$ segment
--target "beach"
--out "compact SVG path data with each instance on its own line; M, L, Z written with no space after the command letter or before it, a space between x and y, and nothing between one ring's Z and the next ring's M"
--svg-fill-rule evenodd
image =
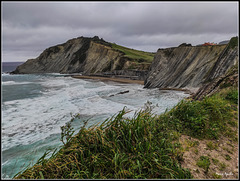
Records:
M103 81L113 81L122 83L126 83L139 84L144 85L144 81L140 80L135 80L124 78L109 77L93 76L73 75L75 76L71 76L72 78L83 79L93 79Z

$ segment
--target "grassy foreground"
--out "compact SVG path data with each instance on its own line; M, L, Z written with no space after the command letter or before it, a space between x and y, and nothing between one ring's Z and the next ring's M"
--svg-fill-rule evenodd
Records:
M34 166L27 169L15 177L15 179L115 179L136 179L145 178L149 179L153 178L164 179L188 179L193 177L189 169L183 168L181 164L183 160L183 153L179 139L181 135L187 135L193 138L216 140L223 135L234 142L238 142L237 131L233 130L238 126L238 110L238 88L225 88L220 92L210 97L206 97L201 101L183 100L172 109L158 116L154 116L151 112L151 104L146 109L135 113L134 117L130 119L123 117L127 112L125 108L112 118L105 120L102 124L93 126L89 128L82 127L76 135L72 136L70 121L66 126L62 128L62 140L64 144L59 152L55 153L48 159L44 159L44 155ZM197 165L207 171L210 163L207 157L202 156Z

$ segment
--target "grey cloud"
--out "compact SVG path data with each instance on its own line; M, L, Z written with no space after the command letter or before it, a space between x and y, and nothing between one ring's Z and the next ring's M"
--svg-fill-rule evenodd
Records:
M29 51L41 53L44 49L57 44L66 42L69 39L81 36L86 36L91 37L97 35L107 41L114 42L126 46L147 51L157 51L158 48L177 46L181 43L186 42L191 43L196 45L205 41L217 42L228 39L232 36L238 35L238 2L196 2L186 2L182 3L176 2L112 2L41 2L43 3L35 2L2 2L2 44L4 57L4 61L19 60L19 57L13 55L20 55L20 51L24 52L30 58L37 53L31 53ZM22 57L22 61L27 60Z
M70 27L74 28L79 27L87 27L91 28L105 26L114 22L115 22L114 18L114 14L118 11L117 7L112 5L105 4L81 3L63 3L19 3L13 4L11 3L4 5L3 14L6 18L3 20L10 22L13 26L34 27L38 27L44 24L44 25L49 26Z
M223 33L227 31L233 33L237 33L237 26L238 16L236 16L237 12L237 7L233 7L225 4L217 4L201 3L203 4L195 3L191 4L183 3L177 4L179 3L161 4L161 2L158 6L150 4L149 3L141 14L138 11L138 16L131 16L129 13L129 17L125 24L118 27L123 34L131 35L138 34L148 34L165 33L169 34L184 33L188 33L193 34L218 32ZM128 29L128 31L125 30Z

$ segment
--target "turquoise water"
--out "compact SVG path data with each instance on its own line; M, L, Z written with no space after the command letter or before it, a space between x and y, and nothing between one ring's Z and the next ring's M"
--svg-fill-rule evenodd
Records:
M2 74L2 178L11 178L17 173L28 165L33 164L41 157L46 150L50 149L59 148L62 144L60 140L61 127L71 119L71 114L80 114L80 119L74 120L73 126L76 131L83 125L83 121L89 119L88 126L103 121L107 118L111 117L126 106L131 111L127 116L132 117L134 112L143 108L145 103L149 100L153 105L157 105L153 111L157 114L164 112L166 108L170 108L177 104L182 99L189 95L176 91L161 91L157 89L143 89L143 85L133 84L125 84L114 82L103 82L95 80L89 80L75 79L58 74L30 75L18 75ZM123 91L130 91L125 94L116 94Z

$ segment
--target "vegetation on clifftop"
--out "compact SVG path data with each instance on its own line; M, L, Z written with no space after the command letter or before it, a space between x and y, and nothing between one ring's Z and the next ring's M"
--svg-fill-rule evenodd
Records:
M113 49L123 52L125 55L124 56L134 60L137 62L141 63L143 62L147 63L151 63L153 60L155 53L146 52L138 50L132 49L112 43L111 46Z
M111 47L112 48L115 50L122 52L124 55L124 57L126 57L130 59L136 63L140 63L151 64L153 60L155 53L151 52L148 52L137 50L130 48L125 47L120 45L118 45L115 43L106 42L106 41L101 38L100 40L98 36L96 36L92 38L93 41L100 44Z
M67 142L65 142L60 151L54 154L48 159L41 158L39 162L14 178L19 179L101 179L136 179L145 178L149 179L153 178L166 179L188 179L193 177L189 170L180 166L184 162L182 146L179 140L182 135L187 135L194 138L216 140L223 136L234 142L238 141L237 131L238 123L237 117L238 101L237 88L228 87L223 89L218 93L209 97L205 97L202 101L183 100L172 109L159 116L151 114L152 105L148 104L145 109L135 113L134 117L130 119L123 116L128 112L125 108L115 116L106 120L99 126L95 125L87 129L83 126L77 134L73 137L69 124L63 130L62 136L66 137ZM210 165L214 160L214 164L217 159L203 156L195 164L204 169L206 175ZM208 143L208 148L214 148L212 144ZM215 172L214 178L219 176ZM198 144L194 142L193 146Z
M236 36L237 37L232 37L230 40L229 45L231 49L232 47L232 49L237 46L238 46L238 37Z
M182 100L179 104L166 114L162 115L161 114L161 118L166 120L167 126L181 133L191 136L195 138L204 139L218 139L220 135L225 134L226 130L227 131L231 132L231 129L227 126L233 115L231 110L232 108L229 100L235 101L239 100L237 95L238 91L235 89L229 89L223 99L222 96L224 95L216 94L210 97L206 97L201 101L190 101Z

